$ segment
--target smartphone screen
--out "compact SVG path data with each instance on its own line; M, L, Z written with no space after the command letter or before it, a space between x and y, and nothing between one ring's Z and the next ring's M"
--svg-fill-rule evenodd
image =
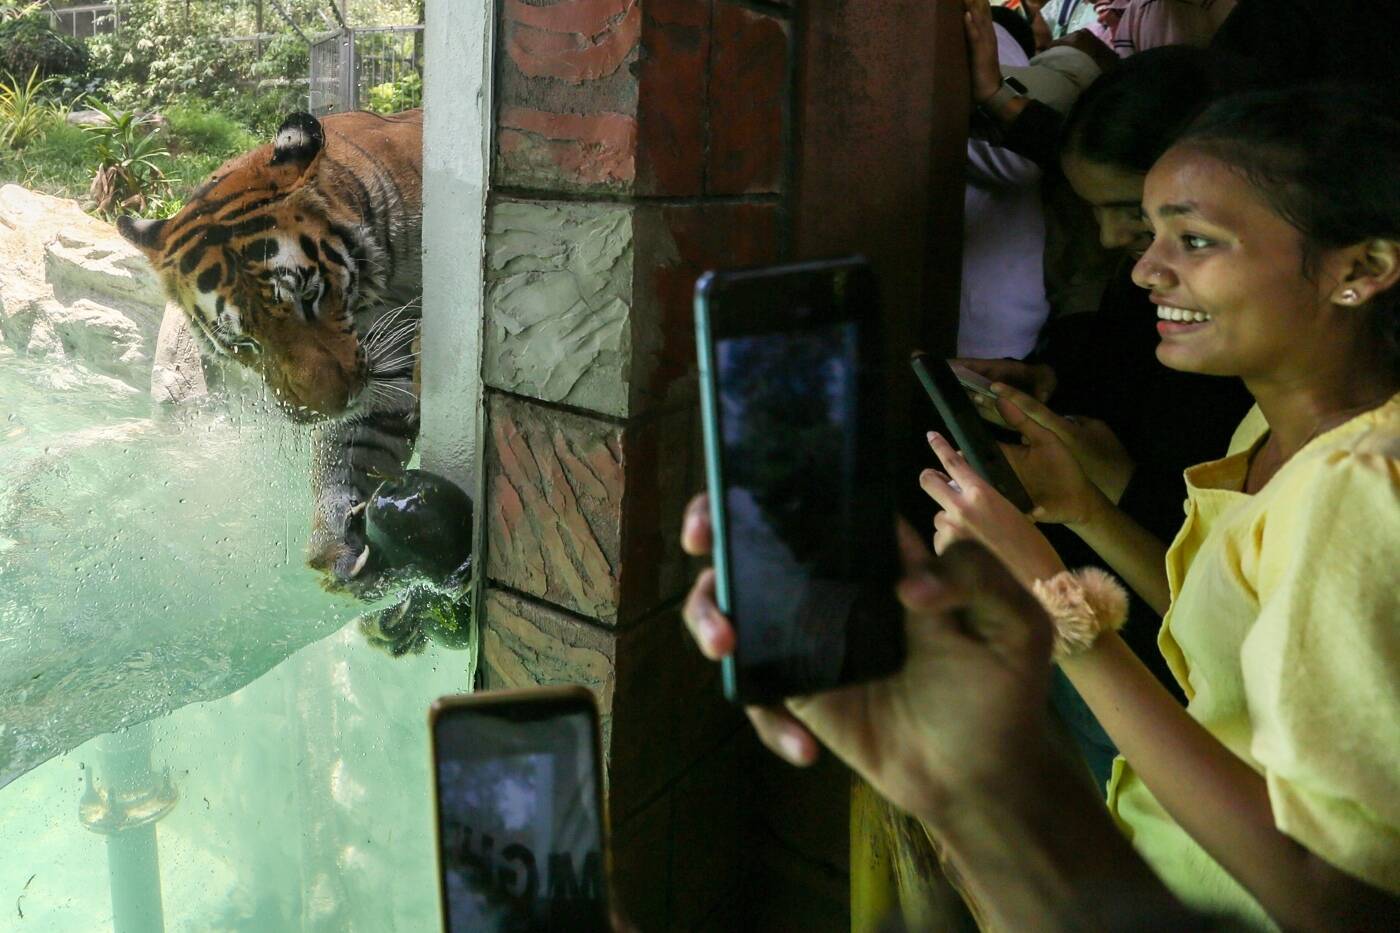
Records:
M707 442L720 607L735 624L738 645L725 670L726 693L735 701L766 702L892 672L902 660L902 634L892 592L898 565L893 543L893 500L888 495L880 393L878 310L873 278L863 265L848 263L767 269L701 281L699 297Z
M561 930L600 931L609 929L595 713L591 699L545 691L533 698L523 690L498 699L488 693L439 703L432 718L440 864L445 929L450 933L520 933Z

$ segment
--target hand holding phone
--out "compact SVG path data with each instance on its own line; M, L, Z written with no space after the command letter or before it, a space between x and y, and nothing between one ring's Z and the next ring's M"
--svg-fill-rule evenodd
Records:
M879 308L873 273L861 259L846 259L732 272L706 273L696 286L696 322L707 473L714 532L717 600L737 631L736 651L723 662L725 695L733 702L764 704L894 672L903 661L903 632L894 591L897 568L888 446L885 441L885 395L879 333Z
M921 351L911 356L912 367L964 457L976 472L1023 513L1029 513L1035 505L997 443L986 428L949 362L930 358Z
M444 698L434 704L430 713L443 927L449 933L519 933L523 931L605 931L610 929L604 813L599 764L600 750L596 707L591 694L581 686L549 689L489 692Z

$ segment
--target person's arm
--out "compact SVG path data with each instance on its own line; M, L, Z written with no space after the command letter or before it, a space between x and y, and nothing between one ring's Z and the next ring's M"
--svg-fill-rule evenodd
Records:
M1139 524L1100 492L1093 496L1093 505L1083 520L1066 523L1068 527L1098 554L1111 569L1159 615L1164 615L1170 604L1170 595L1165 567L1166 544Z
M1026 97L1017 97L999 103L993 100L1002 82L996 35L987 0L964 0L964 23L969 52L971 101L1004 133L1001 145L1035 162L1044 170L1057 165L1057 148L1061 116L1052 108Z
M989 930L1042 930L1135 929L1145 922L1155 925L1182 909L1106 815L1101 798L1073 764L1056 752L1045 750L1022 755L1015 765L1020 772L1000 786L983 785L960 797L956 809L924 820L936 836ZM1198 928L1188 919L1184 928Z
M997 930L1138 930L1142 922L1179 914L1182 908L1114 827L1101 801L1079 769L1051 739L1046 718L1051 634L1046 616L1035 601L985 550L962 542L935 563L911 528L902 526L900 537L905 574L897 593L906 610L907 657L903 669L887 678L788 701L787 706L745 709L763 743L794 766L813 763L819 740L894 805L920 819L940 844L983 917ZM685 602L682 617L704 656L716 661L734 651L735 632L714 603L714 573L701 573ZM682 530L682 547L694 557L709 554L713 543L706 497L698 496L688 506ZM1180 928L1199 928L1199 918L1187 918Z
M1168 814L1235 879L1251 892L1270 915L1288 930L1400 929L1400 902L1394 897L1338 869L1277 829L1265 780L1206 731L1168 693L1117 635L1104 635L1090 651L1061 661L1061 667L1120 751Z

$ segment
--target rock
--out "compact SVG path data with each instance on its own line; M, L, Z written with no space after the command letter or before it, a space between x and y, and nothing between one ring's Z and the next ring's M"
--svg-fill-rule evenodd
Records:
M122 384L118 394L127 395L133 386L144 392L152 386L152 369L166 304L158 279L140 251L121 238L112 225L85 214L76 201L39 194L15 185L0 186L0 341L12 349L33 356L67 360L93 370L99 384ZM182 356L177 379L164 372L160 397L189 397L197 385Z
M66 356L80 360L100 370L124 379L138 378L150 368L149 349L151 345L139 324L121 312L86 298L80 298L67 307L55 301L46 302L47 320L61 338Z
M65 302L85 298L108 299L134 317L153 339L158 331L165 304L165 296L153 269L143 255L110 229L100 238L83 229L62 229L45 245L46 277L56 297Z
M174 302L167 304L158 334L150 381L150 393L158 402L177 403L208 395L208 384L200 352L186 315Z

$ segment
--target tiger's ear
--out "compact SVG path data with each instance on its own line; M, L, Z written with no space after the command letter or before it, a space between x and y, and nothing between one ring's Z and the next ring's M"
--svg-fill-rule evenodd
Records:
M161 234L166 222L164 219L144 219L122 214L117 221L117 230L122 237L149 255L157 252Z
M304 171L324 148L324 132L321 124L312 114L298 112L290 115L283 121L274 140L273 155L270 164L274 166L289 166Z

